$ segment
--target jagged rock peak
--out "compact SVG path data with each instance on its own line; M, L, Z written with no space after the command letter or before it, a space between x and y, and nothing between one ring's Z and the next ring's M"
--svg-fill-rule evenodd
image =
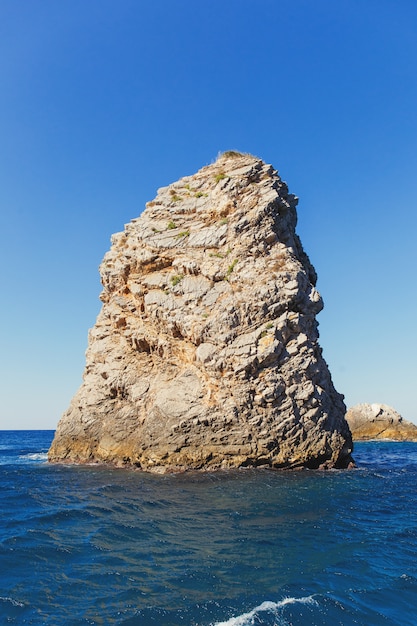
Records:
M316 274L295 231L297 201L272 166L251 155L228 152L197 172L161 189L139 217L125 226L124 232L112 235L112 244L101 265L103 307L89 336L84 381L59 423L49 454L50 461L107 462L155 471L260 466L281 468L304 467L346 467L351 461L352 443L342 396L335 391L318 343L316 315L322 308L322 300L315 287Z
M399 441L417 441L417 425L405 419L393 408L387 405L378 403L361 403L352 407L347 411L346 418L351 430L353 439L357 441L380 439L385 439Z

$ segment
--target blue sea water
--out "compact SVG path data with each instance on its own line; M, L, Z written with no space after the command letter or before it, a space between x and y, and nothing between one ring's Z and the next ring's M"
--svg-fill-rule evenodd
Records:
M280 471L257 470L159 475L94 466L79 467L47 464L45 455L52 439L53 431L0 431L0 624L85 625L284 626L417 625L417 443L372 442L356 444L357 469L346 471Z

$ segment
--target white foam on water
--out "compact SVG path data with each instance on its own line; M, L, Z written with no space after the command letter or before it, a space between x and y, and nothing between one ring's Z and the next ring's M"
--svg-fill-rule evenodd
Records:
M0 601L4 602L8 602L17 607L24 607L25 605L21 602L17 601L10 597L6 597L0 596Z
M21 455L20 454L19 459L23 460L34 461L39 461L46 462L48 458L48 457L47 453L29 453L31 454Z
M256 616L261 612L268 612L278 617L278 613L280 609L289 604L299 603L317 606L318 604L311 595L307 597L298 598L288 597L278 602L266 601L259 605L249 612L229 619L225 621L215 623L214 626L250 626L254 625ZM282 625L287 624L283 620Z

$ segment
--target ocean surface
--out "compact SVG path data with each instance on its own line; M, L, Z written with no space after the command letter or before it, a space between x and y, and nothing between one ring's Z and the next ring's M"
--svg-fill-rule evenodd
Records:
M85 625L284 626L417 625L417 443L370 442L356 444L355 453L358 469L348 471L295 471L241 470L200 474L151 475L132 470L54 465L46 463L46 453L52 439L53 431L0 431L0 624Z

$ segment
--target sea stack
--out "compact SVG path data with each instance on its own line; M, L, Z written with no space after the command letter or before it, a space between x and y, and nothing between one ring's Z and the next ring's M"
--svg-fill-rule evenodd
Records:
M49 454L49 461L82 463L101 462L158 472L259 466L278 468L345 468L351 463L352 440L342 396L335 390L318 341L316 316L322 308L322 300L316 288L316 274L295 231L297 201L273 167L250 155L227 151L212 164L158 191L156 198L147 204L142 214L125 226L124 231L112 236L111 246L100 267L103 307L89 336L83 384L60 421Z

